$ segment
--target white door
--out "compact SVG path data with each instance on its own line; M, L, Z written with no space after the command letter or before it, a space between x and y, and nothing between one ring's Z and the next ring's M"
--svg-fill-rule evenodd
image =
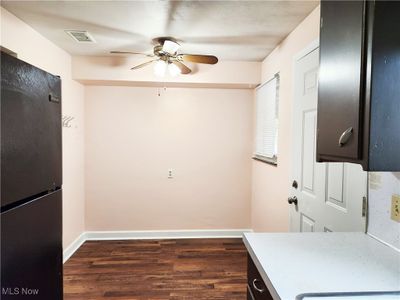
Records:
M366 220L363 207L367 194L367 173L363 171L360 165L345 163L316 163L316 136L318 69L319 60L318 47L295 62L294 92L293 133L293 168L290 192L291 199L297 200L297 205L291 200L290 211L291 231L300 232L343 231L366 231Z

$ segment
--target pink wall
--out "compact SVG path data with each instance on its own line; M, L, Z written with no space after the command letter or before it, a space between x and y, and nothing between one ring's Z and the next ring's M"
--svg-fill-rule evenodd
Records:
M51 73L61 76L62 80L63 114L70 115L75 117L72 128L63 130L63 184L64 191L63 198L63 244L65 248L83 232L84 228L84 178L83 174L84 158L83 144L84 130L84 110L83 102L84 90L83 86L72 79L71 74L71 59L70 55L50 42L26 24L1 7L1 45L17 53L19 58Z
M165 91L161 89L161 97L157 96L157 88L145 87L119 87L92 86L86 87L85 102L85 140L86 220L86 230L142 230L197 229L245 229L250 227L251 165L253 98L253 90L178 88L169 88ZM168 179L167 175L170 168L174 170L174 179Z
M260 76L260 63L242 63L241 72L229 71L239 69L230 62L226 64L227 68L204 69L201 73L185 78L185 87L168 88L159 98L155 87L149 87L83 86L74 80L134 82L141 81L117 61L114 69L107 63L90 60L85 62L85 68L75 67L83 58L74 58L44 38L23 22L1 8L1 45L18 53L20 58L62 77L63 81L63 114L74 116L73 127L63 130L64 194L64 247L68 246L83 230L236 229L252 228L258 231L287 231L289 222L287 200L290 178L293 57L319 36L319 7L304 20L262 63L262 82L266 81L279 71L281 76L280 104L279 155L278 168L251 160L253 139L253 91L244 89L189 88L188 85L251 87L258 83ZM166 179L168 168L174 169L174 179ZM155 84L153 76L147 73L147 80L151 85Z
M252 188L252 200L251 209L252 229L256 231L268 231L272 232L281 231L288 231L289 227L289 211L287 202L289 187L291 176L291 156L292 128L291 115L292 117L293 73L293 57L300 52L319 37L319 6L263 61L262 68L262 83L268 80L278 72L280 73L279 125L278 156L278 165L277 167L257 161L253 161L252 175L253 179Z

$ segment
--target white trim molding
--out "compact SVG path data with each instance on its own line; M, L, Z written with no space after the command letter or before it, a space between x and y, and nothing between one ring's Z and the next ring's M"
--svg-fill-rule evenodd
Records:
M210 229L210 230L166 230L130 231L90 231L84 232L69 246L64 250L63 257L64 264L79 248L85 241L102 240L126 240L171 239L184 239L207 238L242 238L244 233L253 232L251 229L222 229L214 230Z
M320 47L319 37L311 42L304 48L293 56L293 64L297 61L299 60L310 53L311 52Z
M156 230L142 231L90 231L86 232L86 240L125 240L148 239L164 239L207 238L238 238L242 237L244 232L251 232L251 229L236 229L232 230L175 230L171 231L167 230L154 231Z
M83 232L63 251L63 263L65 263L81 246L86 240L86 234L87 233Z

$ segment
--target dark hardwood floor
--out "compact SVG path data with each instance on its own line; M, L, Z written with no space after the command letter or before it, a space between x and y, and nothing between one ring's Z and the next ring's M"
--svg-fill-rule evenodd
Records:
M132 300L195 300L246 299L246 251L241 239L179 239L175 240L105 241L87 241L64 265L64 300L80 299L85 300L105 299Z

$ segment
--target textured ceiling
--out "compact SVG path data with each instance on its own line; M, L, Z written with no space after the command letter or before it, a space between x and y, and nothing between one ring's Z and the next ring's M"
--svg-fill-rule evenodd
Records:
M163 36L172 36L181 41L181 52L189 53L212 54L217 56L222 60L236 60L259 61L266 57L277 44L281 41L318 5L319 1L1 1L3 7L27 23L44 36L73 55L109 55L109 50L123 50L152 52L152 38ZM98 43L92 44L84 44L76 42L63 31L68 29L81 30L88 30Z

